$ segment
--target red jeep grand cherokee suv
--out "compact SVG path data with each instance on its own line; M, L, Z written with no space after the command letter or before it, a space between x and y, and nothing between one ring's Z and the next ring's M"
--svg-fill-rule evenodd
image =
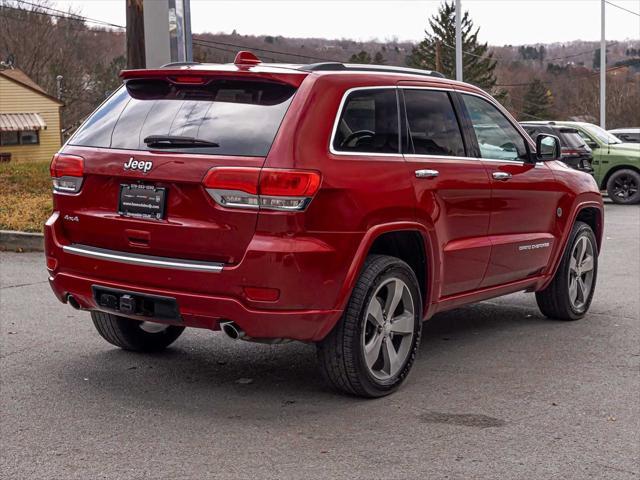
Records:
M594 178L559 163L558 139L542 134L535 145L506 110L480 89L420 70L329 63L302 66L263 64L249 52L241 52L233 65L174 64L155 70L123 71L124 84L84 124L52 160L54 212L46 224L46 259L53 291L61 301L90 312L96 329L108 342L128 350L160 350L173 342L187 326L222 331L233 338L269 342L296 340L317 343L320 364L331 385L350 393L370 397L388 395L404 381L417 355L422 321L441 311L517 291L535 291L541 311L550 318L577 320L587 313L594 291L603 224L603 204Z

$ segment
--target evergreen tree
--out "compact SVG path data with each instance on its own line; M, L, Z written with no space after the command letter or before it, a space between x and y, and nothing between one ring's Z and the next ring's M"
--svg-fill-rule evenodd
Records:
M539 118L544 119L551 116L551 107L553 103L553 98L551 92L539 78L535 78L528 87L523 99L523 114L526 116L531 116L527 119L534 119Z
M363 64L371 64L372 62L372 58L370 54L363 50L358 53L359 54L354 54L350 57L349 62L350 63Z
M426 36L424 40L413 48L412 52L407 59L407 64L412 67L439 71L449 78L455 78L455 6L453 2L445 1L439 9L438 13L429 20L429 27L425 32ZM486 90L490 90L496 85L496 78L494 72L497 63L493 58L493 53L489 53L487 43L482 44L478 42L479 27L474 29L473 23L469 16L468 12L464 12L461 21L463 57L463 78L465 82L474 84Z
M379 65L383 65L386 64L386 60L382 52L378 51L375 55L373 59L373 64Z

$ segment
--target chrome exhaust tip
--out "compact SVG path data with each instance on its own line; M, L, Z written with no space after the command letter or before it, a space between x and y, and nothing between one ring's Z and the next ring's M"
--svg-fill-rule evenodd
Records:
M229 338L233 340L237 340L241 339L245 336L245 332L238 325L231 321L221 322L220 325L221 329Z
M82 308L81 307L78 301L70 294L67 297L67 301L70 306L76 310L80 310Z

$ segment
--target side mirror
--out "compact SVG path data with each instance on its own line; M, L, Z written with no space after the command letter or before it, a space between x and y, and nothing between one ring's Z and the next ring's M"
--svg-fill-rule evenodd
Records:
M595 142L591 140L587 140L589 141L586 141L587 146L592 149L596 149L598 148L598 144Z
M539 134L536 138L536 143L537 161L544 161L559 160L561 157L561 147L559 138L555 136L547 134Z

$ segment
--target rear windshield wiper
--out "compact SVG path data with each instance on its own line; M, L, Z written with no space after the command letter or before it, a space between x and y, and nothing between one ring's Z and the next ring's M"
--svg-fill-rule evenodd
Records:
M150 135L143 140L148 147L159 148L190 147L219 147L219 144L211 141L185 136L163 135Z

